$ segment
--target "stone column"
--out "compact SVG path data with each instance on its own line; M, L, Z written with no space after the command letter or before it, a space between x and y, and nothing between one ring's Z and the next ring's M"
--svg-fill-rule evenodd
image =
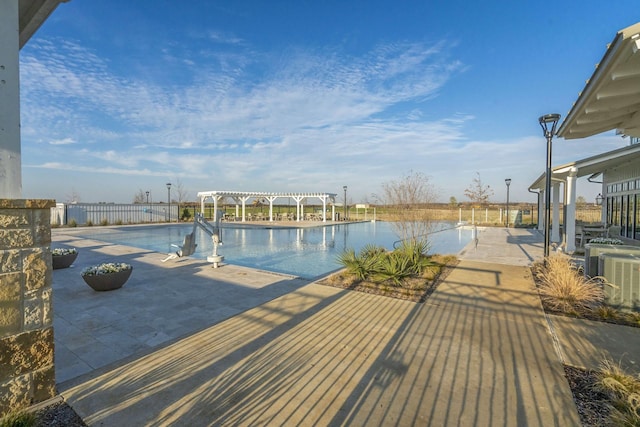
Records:
M54 343L52 301L52 273L50 249L51 236L50 221L50 211L55 205L55 200L0 199L0 418L10 410L22 409L55 396Z

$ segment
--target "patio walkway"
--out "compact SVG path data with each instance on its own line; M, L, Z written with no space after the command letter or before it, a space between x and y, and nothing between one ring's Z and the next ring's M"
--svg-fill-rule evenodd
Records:
M542 254L540 235L526 230L488 229L480 233L478 246L467 246L458 265L424 305L332 288L291 278L231 266L215 269L193 260L171 264L159 262L163 255L88 241L81 254L121 254L133 263L136 273L116 295L99 294L99 298L85 297L101 310L100 322L93 320L99 332L113 322L123 332L166 327L164 341L137 348L140 338L130 338L130 354L80 373L67 366L67 378L58 385L63 397L89 425L115 426L124 425L490 425L566 426L579 425L579 419L562 369L567 327L543 314L527 265ZM95 333L91 336L102 344L96 351L90 344L69 351L83 361L111 346ZM56 365L59 348L70 347L63 330L77 326L71 320L67 326L56 316ZM619 337L631 354L640 345L637 332ZM130 300L129 309L140 313L119 324L115 317ZM56 311L72 303L56 295ZM63 279L54 271L54 297ZM179 300L184 292L194 292L188 301ZM87 312L76 307L78 317ZM237 300L252 297L250 302Z

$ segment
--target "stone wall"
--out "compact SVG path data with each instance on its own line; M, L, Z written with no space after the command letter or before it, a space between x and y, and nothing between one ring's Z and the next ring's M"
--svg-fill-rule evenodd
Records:
M52 200L0 199L0 418L9 411L22 409L55 396L54 346L52 300L52 273L50 249L51 236L50 221L50 210L56 203Z

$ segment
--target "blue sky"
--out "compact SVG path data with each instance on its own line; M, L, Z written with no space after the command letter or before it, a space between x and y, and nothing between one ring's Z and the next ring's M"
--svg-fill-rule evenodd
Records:
M555 111L565 116L618 30L638 22L636 1L559 1L542 8L539 2L503 1L234 1L72 0L59 6L21 52L21 89L23 197L67 201L76 194L82 202L131 202L136 192L149 190L154 201L167 200L166 182L180 183L188 200L195 200L197 191L219 190L341 193L346 184L351 202L374 201L372 194L381 194L382 185L414 171L428 176L441 201L467 201L463 194L477 174L494 190L493 202L506 200L505 178L511 178L510 200L536 201L527 188L545 169L546 143L536 118ZM612 132L581 140L554 140L553 165L566 163L629 144ZM580 179L577 192L591 201L600 189Z

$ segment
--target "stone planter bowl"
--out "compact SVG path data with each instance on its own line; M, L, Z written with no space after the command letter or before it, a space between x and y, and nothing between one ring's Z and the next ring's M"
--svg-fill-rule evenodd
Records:
M98 275L83 275L82 278L94 291L108 291L121 288L126 282L132 273L133 268L123 270L118 272Z
M71 266L76 259L78 255L77 251L76 253L72 253L61 255L52 255L52 266L54 270L57 269L67 268Z

